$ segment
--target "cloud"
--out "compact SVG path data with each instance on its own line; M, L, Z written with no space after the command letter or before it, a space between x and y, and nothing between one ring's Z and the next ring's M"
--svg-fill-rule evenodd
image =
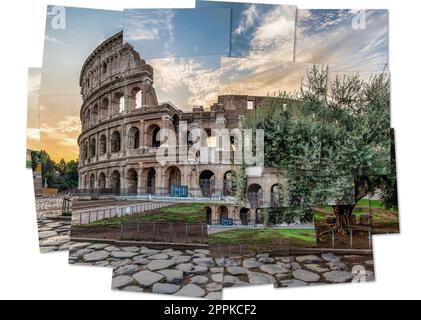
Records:
M45 37L45 41L55 44L61 44L61 42L55 38L46 34Z
M328 64L331 70L338 71L378 71L383 69L388 61L388 16L387 11L381 10L368 10L366 13L367 22L365 30L357 30L352 27L352 21L356 14L349 10L299 10L298 13L296 46L296 62L310 62Z
M28 89L27 89L29 94L39 94L39 92L41 84L41 71L38 71L40 72L30 70L28 77Z
M171 44L174 40L174 25L173 21L174 17L174 10L163 10L154 10L153 18L150 11L146 10L144 11L146 12L130 10L125 12L126 16L125 21L125 39L128 41L142 41L149 40L151 41L165 39Z
M81 131L81 125L79 117L75 116L67 116L65 120L58 122L55 126L49 125L46 123L42 123L40 129L41 134L43 139L50 141L55 141L55 146L58 147L60 146L77 148L77 139Z
M294 46L296 7L291 6L273 5L269 11L267 6L262 7L254 5L247 8L242 14L242 21L233 34L234 46L248 46L246 56L265 59L277 59L289 61L293 60Z
M178 103L180 108L189 109L195 105L201 105L208 107L217 101L217 93L220 70L206 66L206 57L196 57L194 58L174 58L150 60L149 63L154 67L155 81L155 87L158 92L158 97L163 96L169 97L170 102ZM218 57L211 57L208 59L218 60Z
M255 4L251 4L253 5L248 6L248 8L242 12L240 22L236 29L234 31L235 34L241 34L243 33L255 24L256 18L258 18L257 8Z
M282 62L278 60L271 60L244 58L221 58L221 66L222 74L220 84L219 94L223 95L234 94L239 94L261 96L276 96L281 92L286 91L291 93L299 91L302 79L306 76L306 71L313 65L302 63Z

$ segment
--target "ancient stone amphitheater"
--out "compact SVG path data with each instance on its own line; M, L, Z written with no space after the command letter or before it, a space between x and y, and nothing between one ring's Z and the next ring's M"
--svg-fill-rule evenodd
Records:
M183 191L183 197L206 200L211 203L214 199L215 204L205 208L208 221L216 224L227 218L232 218L238 223L249 224L259 220L257 208L261 208L272 204L279 188L278 172L265 168L260 174L248 176L248 208L237 208L231 205L224 205L220 202L232 202L235 189L234 175L237 167L233 164L197 164L180 157L173 163L162 163L157 161L156 154L162 143L161 135L162 129L173 130L179 136L185 136L185 144L173 146L177 155L185 154L194 143L191 132L196 129L201 129L208 135L205 140L208 144L212 143L212 130L222 126L229 129L237 128L241 118L252 112L262 104L264 97L237 96L219 96L218 101L207 110L200 106L193 107L189 113L170 103L159 103L154 87L154 70L131 45L123 43L123 33L118 33L105 41L94 50L86 60L81 70L80 84L83 101L80 112L82 132L78 140L80 150L79 189L87 192L101 194L117 194L122 196L139 197L147 195L150 199L154 197L177 197L177 192Z

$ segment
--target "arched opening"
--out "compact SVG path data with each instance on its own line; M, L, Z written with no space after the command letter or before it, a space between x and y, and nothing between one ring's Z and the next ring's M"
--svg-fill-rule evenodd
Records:
M119 100L119 113L123 113L125 110L125 97L123 96L121 96Z
M99 189L105 189L106 187L106 177L104 173L100 173L98 180L98 185Z
M172 167L168 169L167 173L168 177L168 191L171 195L172 189L173 187L177 187L181 186L181 171L176 167Z
M99 114L100 121L103 121L107 119L108 117L109 100L106 98L104 98L100 106L100 116Z
M265 224L265 218L264 213L262 209L257 209L256 212L256 224Z
M209 225L213 224L212 223L212 209L209 207L205 207L205 211L206 223Z
M146 190L148 194L150 194L154 195L156 192L156 172L154 168L152 168L147 171L146 180Z
M90 148L90 158L94 158L96 155L96 140L94 137L91 141Z
M161 145L161 129L160 127L156 125L152 125L148 130L149 142L150 143L149 146L151 146L153 148L159 148Z
M240 211L240 219L242 224L245 225L249 225L250 219L250 210L246 208L242 208Z
M254 208L259 208L262 206L263 198L263 190L261 186L257 184L253 184L249 186L247 193L247 198L251 207Z
M91 125L91 114L90 110L87 110L86 113L86 125L85 123L86 128L89 128Z
M272 207L276 208L280 206L280 201L279 186L280 185L276 184L271 187L271 207Z
M208 197L212 196L215 190L215 176L213 172L209 170L208 170L201 172L199 179L199 185L201 189L202 194L206 197Z
M194 146L193 145L194 143L193 138L193 134L189 131L187 131L187 143L188 147Z
M121 137L119 132L118 131L114 131L111 138L111 152L113 153L117 153L121 151Z
M115 94L113 98L113 113L115 114L119 114L123 112L125 108L125 101L124 94L120 92L119 92Z
M129 130L128 139L128 149L131 150L139 149L140 145L140 132L138 128L134 127L133 127Z
M127 174L127 180L128 194L133 195L137 195L138 191L138 174L136 170L132 169L130 169Z
M104 62L102 66L102 72L104 75L107 74L108 68L108 66L106 62Z
M90 185L89 178L88 174L87 173L84 177L84 187L85 189L89 189L89 183Z
M134 109L141 109L143 105L143 93L142 91L138 86L131 91L132 102L134 99Z
M101 156L106 154L107 152L107 139L105 135L101 135L99 145L99 155Z
M213 135L212 137L212 130L208 128L203 130L205 135L206 136L202 137L202 142L204 147L208 147L211 148L216 147L216 139Z
M85 161L88 159L88 145L87 143L83 143L82 159Z
M221 206L218 211L221 225L225 224L225 222L229 217L228 208L224 206Z
M114 171L111 176L111 184L112 192L115 194L120 194L121 181L120 180L120 174L118 171Z
M95 188L95 175L93 174L90 175L89 184L89 188L91 189L91 193Z
M231 171L229 171L224 174L224 195L228 196L232 196L235 195L236 191L235 185L236 187L235 180L235 173Z
M98 104L95 104L92 110L91 115L91 120L93 125L97 124L99 120L99 108Z

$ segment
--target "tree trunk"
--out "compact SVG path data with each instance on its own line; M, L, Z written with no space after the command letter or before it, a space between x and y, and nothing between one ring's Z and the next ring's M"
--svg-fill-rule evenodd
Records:
M333 207L336 218L335 229L343 233L347 231L351 226L351 220L353 211L355 207L355 205L338 205Z

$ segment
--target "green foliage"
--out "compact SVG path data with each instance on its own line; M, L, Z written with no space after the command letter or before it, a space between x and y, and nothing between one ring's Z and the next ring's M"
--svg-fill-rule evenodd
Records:
M236 187L235 192L236 204L239 205L244 205L246 201L247 185L247 177L246 168L243 160L243 165L241 165L241 167L235 171L235 183Z
M42 165L42 179L43 185L47 180L47 186L50 188L56 188L60 191L70 190L78 187L78 160L74 160L67 162L63 159L58 163L57 163L51 159L47 152L43 151L38 152L34 151L32 154L32 168L35 169L38 165Z
M397 205L396 169L391 153L390 124L390 80L387 73L374 74L367 82L358 75L337 76L330 84L328 92L327 69L314 66L307 72L307 76L302 83L301 93L295 100L289 99L287 93L278 98L267 98L263 106L258 111L255 117L251 116L245 120L245 128L263 129L265 133L265 165L288 171L288 197L290 202L287 208L266 210L268 224L291 221L308 216L302 212L310 212L312 206L337 205L352 205L377 188L381 188L383 192L383 200L391 207Z

